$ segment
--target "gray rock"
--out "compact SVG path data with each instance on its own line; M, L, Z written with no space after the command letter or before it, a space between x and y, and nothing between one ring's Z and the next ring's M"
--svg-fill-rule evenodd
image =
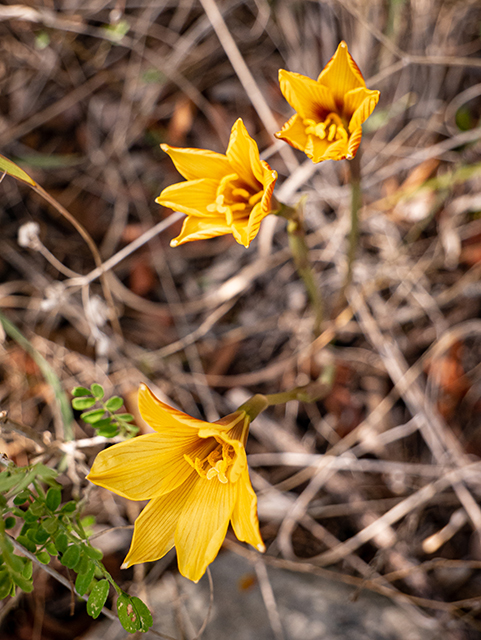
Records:
M259 575L269 576L264 583L271 586L274 598L267 610L254 567L246 559L224 550L211 566L214 589L214 602L208 625L202 637L206 640L431 640L450 637L434 620L415 610L408 611L393 601L368 591L359 592L353 587L317 576L267 567L267 575L263 568ZM197 584L169 573L164 575L158 583L147 587L149 605L154 617L154 629L174 637L194 639L208 611L210 593L207 575ZM115 640L126 637L118 624L106 620L83 640Z

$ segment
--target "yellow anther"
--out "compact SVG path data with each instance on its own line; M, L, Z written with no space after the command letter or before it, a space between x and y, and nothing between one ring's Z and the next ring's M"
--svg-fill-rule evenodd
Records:
M232 196L234 197L238 197L236 196L243 198L247 200L249 197L249 193L246 189L242 188L236 188L232 190Z
M247 206L246 203L235 203L230 206L231 211L233 212L237 211L241 211L245 210L246 206Z
M306 126L305 133L308 135L313 135L317 137L321 140L327 139L328 142L330 142L341 139L347 142L348 136L341 118L337 113L331 112L327 116L323 122L316 122L311 119L304 119L303 121Z
M263 191L260 191L250 197L248 201L249 205L253 206L262 199L263 193Z
M214 436L218 443L212 451L202 459L198 457L194 458L184 454L184 459L196 470L200 477L209 480L217 478L222 484L228 483L227 470L234 464L236 457L235 450L230 444L218 439Z

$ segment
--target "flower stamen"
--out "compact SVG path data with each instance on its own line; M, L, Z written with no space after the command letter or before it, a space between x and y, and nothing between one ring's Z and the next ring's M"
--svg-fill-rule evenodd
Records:
M248 201L249 205L253 206L262 199L263 193L263 191L262 190L253 195L251 196L250 196Z
M196 470L200 477L209 480L216 478L224 485L229 481L227 474L228 470L234 463L236 459L236 454L233 446L216 437L215 438L217 445L203 458L196 457L194 458L184 453L184 459Z
M322 140L327 139L328 143L342 139L346 142L348 141L348 135L345 127L339 115L331 111L327 116L323 122L316 122L311 119L304 119L304 123L306 127L305 131L307 135L313 135Z

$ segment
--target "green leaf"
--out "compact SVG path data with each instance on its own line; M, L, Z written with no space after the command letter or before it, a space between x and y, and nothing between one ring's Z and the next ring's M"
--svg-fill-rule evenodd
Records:
M87 612L92 618L96 619L99 615L107 599L109 590L109 583L105 578L96 584L92 590L87 603Z
M43 502L37 499L31 504L28 510L29 511L38 518L38 516L42 515L44 512L44 507L45 509Z
M68 539L66 534L62 532L55 538L55 546L57 550L61 553L65 553L66 550L68 545Z
M36 473L35 467L34 467L24 474L17 486L16 492L21 491L27 489L28 485L35 479L37 474Z
M28 593L33 590L33 584L31 580L25 578L20 574L16 573L12 573L11 576L13 582L25 592Z
M32 553L36 553L36 544L33 542L28 538L25 536L21 535L17 537L17 542L27 549L29 551Z
M49 534L53 534L58 529L59 523L56 517L52 516L47 518L42 521L42 526Z
M0 599L3 599L9 595L11 590L12 584L10 576L7 571L2 571L0 574Z
M91 397L77 397L72 400L72 405L74 409L79 410L83 410L91 408L96 402L96 399Z
M4 523L5 529L9 529L15 526L16 522L16 520L13 516L9 516L5 519Z
M22 530L25 534L31 541L35 542L35 538L38 532L39 528L39 526L37 522L36 522L31 525L24 525L24 527L22 527Z
M84 161L79 155L73 154L46 154L32 153L30 154L23 154L15 158L16 161L21 162L29 167L39 167L45 169L52 169L69 167L79 165ZM39 46L40 41L38 33L35 40L35 45L37 49L42 49L48 46L48 41L45 46ZM48 37L46 33L42 31L42 35Z
M62 496L60 489L53 487L48 489L46 496L46 505L49 510L53 512L57 510L60 505Z
M55 543L51 542L46 545L46 549L50 555L55 556L59 555L58 554L58 551L55 545Z
M72 569L76 566L80 559L80 550L78 546L72 543L66 550L63 555L61 559L61 563L68 568Z
M105 393L103 388L100 384L94 383L91 386L91 391L93 396L98 400L102 399L104 397Z
M82 413L80 417L85 422L89 424L94 424L101 420L105 414L105 410L103 408L99 409L96 409Z
M115 418L122 421L129 422L134 420L134 416L132 414L128 413L123 413L121 414L115 414Z
M81 526L85 529L91 528L96 522L96 517L92 515L88 515L81 518L80 522ZM92 534L87 534L90 535Z
M74 501L70 501L63 505L61 509L61 513L66 514L73 513L76 509L78 504Z
M152 616L148 608L139 598L129 596L125 593L122 593L117 600L117 611L119 620L126 631L133 633L137 631L145 632L152 626L153 622Z
M41 545L45 544L50 537L50 534L42 527L41 526L35 534L34 541L35 542Z
M78 594L82 596L86 593L93 579L95 571L95 564L91 562L88 566L88 570L84 573L79 573L76 579L75 584L75 588Z
M94 429L98 430L108 428L110 427L112 423L112 419L111 417L107 417L97 421L93 424L92 425Z
M37 559L41 564L48 565L50 561L50 554L46 551L40 551L35 554Z
M36 514L32 511L30 506L24 514L24 518L26 523L31 523L36 522L38 518L38 514Z
M19 482L20 478L19 474L10 475L10 471L7 470L0 472L0 491L5 492L14 486Z
M75 566L75 571L79 574L85 574L89 569L92 563L88 556L85 552L85 548L83 548L82 551L80 559L76 567Z
M118 396L114 396L112 397L106 401L105 405L106 409L112 412L114 412L118 410L123 406L124 402L122 398Z
M31 495L30 491L24 490L19 493L13 500L14 504L18 506L23 505L30 496ZM22 512L22 517L24 516L24 512Z
M2 155L0 155L0 171L6 173L11 176L29 184L32 186L36 186L36 182L24 171L17 165L13 162L9 160Z
M111 424L108 426L106 426L102 428L99 428L97 434L103 437L110 438L116 436L119 432L119 428L115 424ZM96 424L95 427L96 429Z
M91 392L90 390L84 387L79 386L72 389L71 393L73 397L77 397L90 396Z
M13 572L21 573L23 569L23 564L22 559L18 556L11 553L7 553L3 549L3 554L6 565L7 565L11 568Z
M22 571L22 576L28 580L32 579L33 569L33 564L31 560L27 560L24 567Z
M86 554L91 558L94 560L101 560L103 556L103 554L100 550L96 548L91 546L87 546L85 549Z
M55 482L55 478L58 476L58 472L56 470L46 466L41 463L39 463L34 466L34 471L35 469L37 475L44 481L49 484L55 484L58 488L58 483Z

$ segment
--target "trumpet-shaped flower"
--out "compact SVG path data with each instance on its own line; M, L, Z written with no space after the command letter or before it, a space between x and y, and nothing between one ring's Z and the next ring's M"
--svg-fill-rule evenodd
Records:
M250 419L244 410L239 410L214 423L204 422L172 408L160 401L144 384L139 389L139 407L142 417L156 431L112 446L99 453L87 478L94 483L132 500L150 500L136 521L130 550L124 561L124 567L161 558L172 548L176 546L179 569L183 576L197 582L217 555L231 521L237 539L249 543L260 551L265 549L259 530L257 514L257 500L250 481L244 446L247 438Z
M240 117L232 127L229 143L225 155L207 150L190 148L177 148L162 143L161 148L169 155L177 169L187 181L171 185L165 188L156 200L159 204L187 214L180 235L170 242L173 247L183 243L232 233L237 242L247 247L257 234L263 218L271 212L271 201L277 174L265 161L260 160L257 144L249 135Z
M281 91L286 99L296 112L274 136L287 142L292 146L303 151L315 163L330 159L337 160L354 158L361 141L362 133L362 124L371 114L377 104L380 95L380 91L367 89L363 76L349 53L345 42L341 42L334 55L320 74L317 81L303 75L283 70L278 71Z

